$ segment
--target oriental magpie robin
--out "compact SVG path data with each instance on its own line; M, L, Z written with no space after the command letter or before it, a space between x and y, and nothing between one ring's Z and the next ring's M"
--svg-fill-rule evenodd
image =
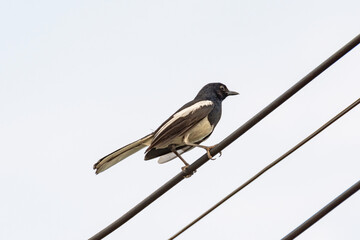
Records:
M93 167L97 174L107 169L127 157L133 154L143 148L148 146L145 152L145 161L153 158L160 157L158 163L164 163L178 157L183 161L186 167L189 164L182 158L181 154L195 147L200 147L206 149L209 158L213 158L210 154L210 149L215 146L207 147L199 144L210 136L221 117L222 102L227 96L239 94L234 91L229 91L227 87L221 83L211 83L206 85L200 90L195 99L187 103L166 120L159 128L152 133L109 154L98 161Z

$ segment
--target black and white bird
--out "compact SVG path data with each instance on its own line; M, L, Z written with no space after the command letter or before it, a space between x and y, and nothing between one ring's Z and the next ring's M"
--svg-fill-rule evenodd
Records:
M96 174L100 173L143 148L148 146L145 152L145 161L153 158L160 157L158 163L164 163L178 157L183 161L186 167L188 164L180 155L195 147L200 147L206 149L209 158L212 158L209 150L215 146L208 146L200 145L201 142L205 140L210 136L221 117L222 107L222 102L227 96L239 94L234 91L229 91L227 87L221 83L211 83L204 86L193 100L189 102L182 107L171 116L152 133L109 154L98 161L93 167L96 171Z

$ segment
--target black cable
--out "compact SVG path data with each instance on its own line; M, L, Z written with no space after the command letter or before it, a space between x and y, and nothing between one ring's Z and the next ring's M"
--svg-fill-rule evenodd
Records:
M329 126L356 106L360 103L360 98L353 103L327 122L315 131L288 151L272 162L243 184L237 188L213 206L182 229L170 238L168 239L170 240L174 239L203 218L218 207L237 193L259 177L271 168L277 164L292 153L302 146L307 142L324 130Z
M335 208L348 198L351 196L360 189L360 180L357 182L340 195L311 217L302 224L295 229L283 238L281 239L284 240L291 240L295 238L310 227L324 216Z
M262 110L221 142L214 148L211 151L211 155L214 156L243 134L288 99L325 70L360 43L360 34L326 60L302 79ZM184 179L184 177L191 174L209 160L207 154L204 154L186 169L179 173L142 201L131 209L121 217L105 228L90 238L90 240L101 239L103 238L121 226L166 192Z

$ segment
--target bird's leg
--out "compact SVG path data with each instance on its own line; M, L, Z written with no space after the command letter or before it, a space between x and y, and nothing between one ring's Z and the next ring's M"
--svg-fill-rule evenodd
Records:
M187 143L185 144L190 146L203 148L207 151L207 155L209 159L214 160L215 160L215 157L214 159L210 152L210 150L216 146L217 145L210 146L206 146L198 144L191 143L185 142ZM219 152L220 156L222 155L221 151Z
M188 167L189 165L182 157L176 150L175 146L173 145L171 146L171 150L185 165L182 169L182 170L186 169L187 165Z
M183 172L184 171L185 171L189 165L176 150L175 146L173 144L170 149L171 149L171 151L186 165L181 168ZM189 174L184 177L187 178L188 178L192 176L192 174L196 172L196 169L194 172Z

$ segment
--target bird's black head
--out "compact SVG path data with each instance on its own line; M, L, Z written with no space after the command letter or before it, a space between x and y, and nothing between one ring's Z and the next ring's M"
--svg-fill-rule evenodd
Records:
M228 89L225 84L219 83L210 83L206 85L199 91L199 92L195 99L217 99L221 101L225 99L228 96L232 95L236 95L238 94L237 92L228 90Z

